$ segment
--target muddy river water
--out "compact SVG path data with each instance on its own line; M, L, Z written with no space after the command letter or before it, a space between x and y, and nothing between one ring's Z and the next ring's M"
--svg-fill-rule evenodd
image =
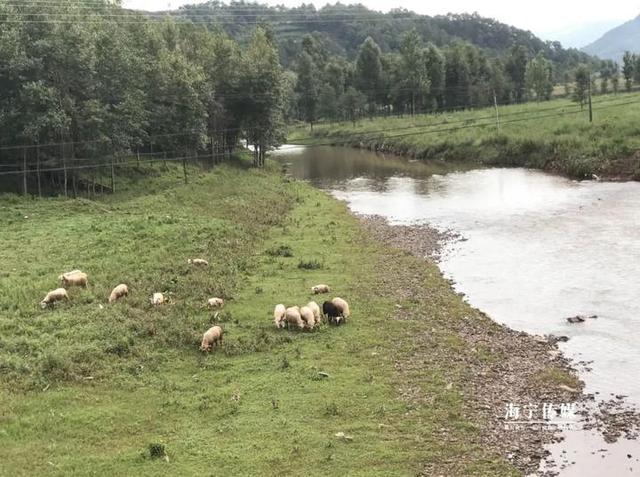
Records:
M427 223L440 229L453 229L465 238L448 245L439 266L470 303L511 328L541 335L562 335L570 338L560 349L581 368L587 392L604 401L623 394L631 404L640 405L640 183L578 182L536 171L521 169L473 169L465 165L449 166L417 162L344 148L286 146L272 156L286 165L292 175L308 181L347 202L354 213L382 215L395 224ZM610 446L591 431L574 430L565 432L565 442L550 448L557 463L564 464L559 475L640 475L640 442L623 439ZM577 315L598 316L581 324L569 324L565 318Z

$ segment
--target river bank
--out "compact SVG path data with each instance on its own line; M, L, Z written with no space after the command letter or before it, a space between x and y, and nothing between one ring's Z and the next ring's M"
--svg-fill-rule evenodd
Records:
M346 146L426 161L457 162L473 162L481 166L533 168L560 174L577 179L591 179L593 175L610 180L640 180L640 143L636 129L640 116L636 103L640 101L640 95L636 93L600 97L594 105L595 121L590 125L586 113L576 104L564 99L547 102L500 107L498 121L494 109L476 110L410 117L388 117L363 120L356 125L349 123L317 124L311 132L306 128L299 127L290 132L288 141L293 144Z
M557 348L557 337L536 337L512 330L495 322L478 310L470 308L457 319L436 319L420 306L407 308L399 306L395 319L417 321L423 330L412 337L415 352L397 361L396 368L406 381L402 397L415 405L428 405L431 397L417 386L411 386L426 369L441 369L446 376L446 387L457 390L463 397L464 413L479 430L472 444L504 457L526 475L536 473L542 460L549 455L544 446L562 439L559 428L552 424L556 416L540 426L542 406L553 402L557 407L571 403L581 410L589 398L581 393L582 386L572 365ZM359 216L359 220L370 234L392 247L423 260L438 256L446 240L458 240L460 237L438 231L426 225L414 226L390 225L384 218L373 216ZM385 286L388 292L423 305L438 296L438 291L423 286L420 281L421 267L398 266L397 259L390 257L379 265L386 270ZM424 475L460 475L467 464L462 460L447 463L446 468L430 465L425 466ZM443 345L443 334L452 333L459 341L455 354L448 353ZM507 416L510 405L517 406L521 413L519 417ZM448 432L441 430L440 437L447 441ZM571 425L580 426L577 416ZM455 438L449 444L456 445ZM529 416L534 407L536 412Z

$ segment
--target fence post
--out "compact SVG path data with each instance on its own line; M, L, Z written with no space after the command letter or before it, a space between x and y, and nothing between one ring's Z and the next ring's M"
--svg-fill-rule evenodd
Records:
M23 194L24 196L28 195L27 174L27 149L25 146L23 149Z
M187 170L186 163L186 156L184 156L182 161L183 165L184 181L186 185L188 182Z
M112 155L111 160L111 185L112 193L115 193L115 178L114 159Z
M495 91L495 89L493 92L494 104L496 115L496 123L498 132L500 132L500 121L498 105L497 98Z
M591 73L589 73L589 77L588 80L589 84L588 91L588 96L589 116L589 122L592 123L593 121L592 97L591 77Z
M37 181L38 193L39 197L42 197L41 184L40 162L40 148L39 144L37 144L36 149L36 161L37 177Z

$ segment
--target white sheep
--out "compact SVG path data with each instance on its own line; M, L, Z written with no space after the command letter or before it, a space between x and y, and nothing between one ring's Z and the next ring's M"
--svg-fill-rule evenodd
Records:
M207 305L212 308L220 308L224 306L224 300L221 298L211 298L207 301Z
M332 300L332 302L339 310L343 318L349 318L350 314L350 311L348 303L344 300L341 298L337 297Z
M288 326L294 326L300 329L304 329L305 325L300 313L300 308L296 306L292 307L286 309L285 315L285 319Z
M285 315L286 317L286 307L282 304L278 304L274 309L274 323L277 328L284 328L286 324Z
M324 284L320 284L320 285L313 286L311 289L313 294L323 294L328 293L330 292L330 288L328 285Z
M188 263L193 265L196 266L208 267L209 266L209 262L208 261L204 259L197 258L195 259L188 259Z
M72 270L74 271L66 272L64 273L59 276L58 279L61 283L64 279L64 277L81 273L83 272L80 270Z
M304 323L304 328L311 330L315 327L315 319L313 311L309 307L305 306L300 309L300 315Z
M314 301L312 301L307 304L307 307L311 309L313 313L315 321L315 324L321 323L322 317L321 311L319 305Z
M88 275L80 271L75 271L74 273L64 274L61 280L65 288L74 286L78 286L86 288L88 284Z
M212 326L203 336L200 348L204 352L210 352L214 346L221 345L223 340L223 331L222 327L218 326Z
M109 297L109 303L113 303L129 294L128 286L125 284L120 284L113 289Z
M151 304L155 306L161 305L165 303L165 298L163 294L164 293L153 293L152 297L151 298Z
M44 299L40 302L40 306L44 309L48 306L53 306L57 302L64 300L69 300L67 292L64 288L59 288L52 291L48 292Z

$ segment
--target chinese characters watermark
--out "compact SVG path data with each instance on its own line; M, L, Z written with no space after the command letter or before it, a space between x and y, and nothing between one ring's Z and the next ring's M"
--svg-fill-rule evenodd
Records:
M523 429L540 430L576 430L578 424L577 407L577 403L543 403L541 404L531 403L524 405L513 403L507 403L503 418L506 430L519 430Z

